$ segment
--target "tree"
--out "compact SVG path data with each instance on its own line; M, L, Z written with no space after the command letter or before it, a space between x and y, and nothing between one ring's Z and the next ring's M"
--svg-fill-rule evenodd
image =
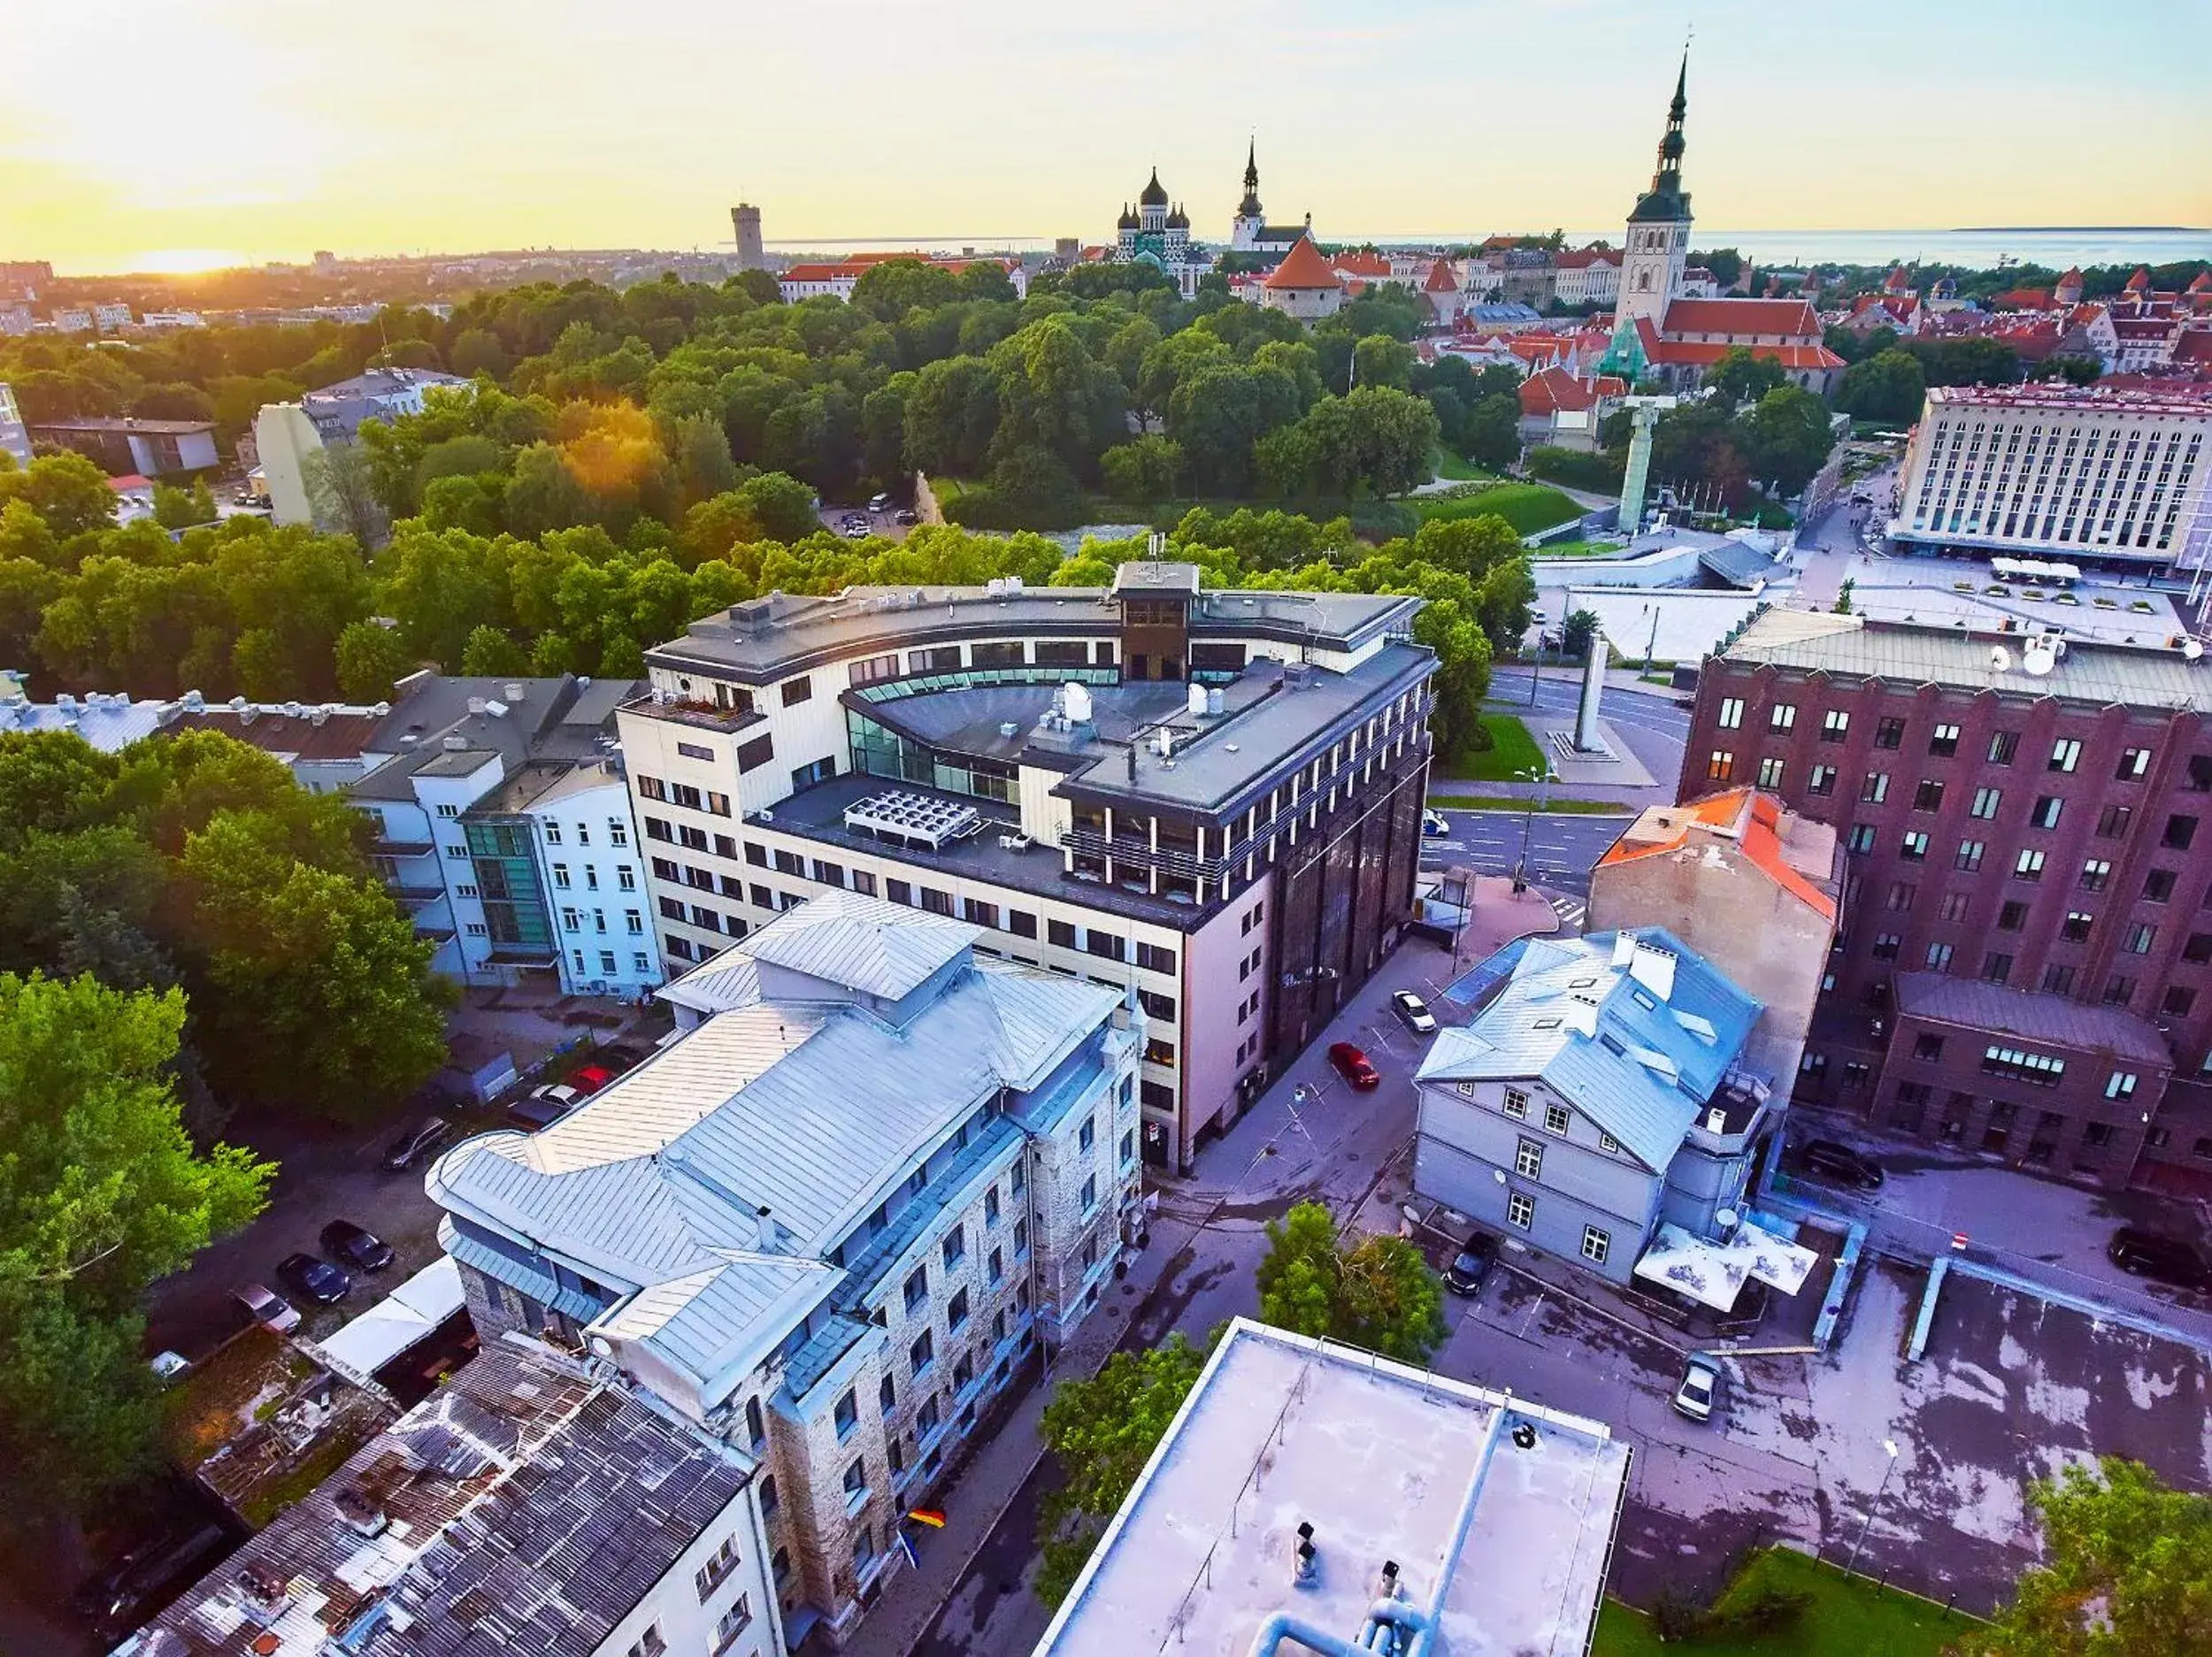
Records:
M459 671L463 675L485 678L526 675L529 671L528 656L506 631L484 624L471 631L464 649Z
M369 450L355 443L314 449L303 456L301 466L303 486L318 526L351 535L362 547L380 546L389 525L389 518L377 488Z
M495 334L483 328L466 328L455 337L448 356L452 372L466 377L483 375L497 380L505 378L510 369L510 357Z
M1403 390L1410 388L1414 358L1412 348L1382 333L1358 339L1352 352L1353 385L1390 387Z
M1836 394L1836 407L1859 418L1908 423L1918 418L1924 396L1924 376L1919 361L1908 352L1891 349L1854 364L1844 372Z
M1783 386L1764 393L1755 408L1740 421L1740 448L1757 479L1775 480L1785 495L1800 491L1823 464L1835 445L1828 410L1817 395L1797 387Z
M364 619L349 625L340 634L335 646L335 664L340 693L354 703L374 703L388 700L396 680L411 670L414 664L396 631Z
M1520 418L1521 411L1517 393L1483 397L1468 414L1463 426L1463 449L1468 458L1494 471L1503 470L1519 456L1521 448Z
M73 452L35 457L27 470L15 469L12 456L0 469L0 506L19 498L38 513L55 537L65 540L86 531L112 526L117 498L103 471L88 457Z
M84 1511L100 1494L151 1465L158 1409L142 1356L141 1293L216 1237L242 1226L262 1206L273 1167L227 1145L196 1156L183 1126L172 1078L186 1010L181 993L120 993L84 976L64 981L0 972L0 1133L10 1151L0 1183L0 1485L12 1491L19 1512Z
M1717 391L1732 404L1757 401L1768 392L1784 384L1786 377L1781 365L1773 357L1755 355L1747 347L1732 346L1709 367L1703 380L1704 387Z
M2212 1498L2170 1488L2140 1463L2107 1456L2095 1470L2068 1464L2056 1479L2037 1480L2029 1498L2043 1525L2044 1564L2020 1577L2014 1602L1988 1626L1962 1639L1958 1649L1975 1657L2126 1657L2212 1650Z
M1305 1201L1294 1206L1282 1221L1266 1224L1271 1248L1256 1270L1262 1320L1297 1332L1337 1339L1410 1363L1423 1363L1447 1335L1440 1283L1409 1241L1376 1234L1347 1240L1325 1205Z
M1041 1420L1041 1434L1064 1477L1041 1501L1036 1540L1041 1560L1034 1592L1047 1606L1056 1606L1071 1587L1109 1519L1118 1511L1203 1369L1208 1350L1193 1346L1179 1331L1158 1347L1115 1353L1093 1379L1060 1382Z
M1586 657L1592 641L1597 633L1601 624L1598 615L1586 609L1578 609L1567 615L1562 624L1561 646L1563 655L1571 661L1581 661Z
M154 519L162 528L175 530L215 523L218 514L212 495L204 479L200 479L188 489L157 482L153 489Z
M1156 502L1173 496L1183 468L1182 448L1171 439L1156 434L1148 434L1107 449L1101 457L1101 467L1107 490L1117 499L1142 503Z

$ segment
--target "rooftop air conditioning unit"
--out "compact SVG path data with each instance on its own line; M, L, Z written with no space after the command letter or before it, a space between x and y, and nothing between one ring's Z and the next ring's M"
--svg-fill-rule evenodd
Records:
M526 698L527 687L523 681L507 681L502 685L503 698L511 704L523 702ZM580 686L588 685L590 681L587 679L579 679Z
M466 702L466 711L472 715L481 715L487 710L487 699L480 696L470 696Z
M505 702L495 699L485 702L484 711L493 718L504 718L510 710L509 706Z
M465 751L468 746L468 740L465 736L457 733L445 736L442 740L442 747L448 751Z

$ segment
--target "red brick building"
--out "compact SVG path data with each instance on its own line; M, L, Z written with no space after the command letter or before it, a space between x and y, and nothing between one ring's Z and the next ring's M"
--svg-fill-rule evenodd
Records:
M1703 664L1678 793L1684 800L1750 783L1838 831L1847 855L1842 920L1794 1095L2055 1177L2212 1194L2212 673L2201 653L2161 639L2138 646L2047 641L1823 613L1769 610Z

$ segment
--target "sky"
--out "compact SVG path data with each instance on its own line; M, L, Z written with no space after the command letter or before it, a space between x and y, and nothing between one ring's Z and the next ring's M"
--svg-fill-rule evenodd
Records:
M1248 138L1256 136L1270 218L1311 216L1324 238L1617 227L1649 173L1689 14L1617 0L1123 0L1077 6L1053 0L0 0L0 257L49 258L65 273L204 266L216 263L513 247L710 247L730 237L729 205L760 204L768 239L1075 237L1101 242L1155 163L1203 238L1225 239ZM1695 11L1685 175L1701 226L1741 229L2212 224L2212 2L2154 0L2099 7L1935 0L1901 10L1708 0Z

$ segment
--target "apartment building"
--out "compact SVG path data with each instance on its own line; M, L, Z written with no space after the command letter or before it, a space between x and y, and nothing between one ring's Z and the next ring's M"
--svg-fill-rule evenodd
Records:
M2136 644L1770 610L1703 664L1679 789L1684 800L1748 781L1840 835L1847 859L1841 924L1797 1078L1796 1100L1860 1112L1886 1126L2058 1178L2195 1193L2212 1192L2212 878L2201 842L2212 830L2212 671L2193 640Z
M469 985L554 986L565 993L637 997L661 981L663 971L646 889L644 862L614 739L613 710L638 692L638 681L547 679L505 680L424 675L402 682L398 704L380 721L348 800L376 825L372 857L388 888L410 913L419 933L436 943L434 969Z
M1432 653L1409 641L1416 598L1200 590L1194 565L1129 564L1110 588L856 589L832 598L768 596L706 618L647 654L650 688L618 714L664 955L672 968L710 956L811 894L843 889L975 924L986 953L1135 993L1150 1021L1141 1086L1145 1159L1179 1170L1314 1035L1394 945L1411 902L1428 759Z
M2203 566L2212 538L2212 403L2166 394L2048 385L1932 387L1906 453L1890 537L1910 548L2052 558L2105 568Z
M472 1651L557 1652L587 1657L783 1657L787 1648L769 1572L771 1556L759 1508L760 1473L745 1454L541 1342L488 1341L484 1351L116 1649L119 1657L435 1657Z
M576 1347L734 1448L752 1473L784 1634L795 1646L816 1629L841 1643L902 1557L895 1527L935 1487L984 1411L1039 1343L1054 1347L1095 1307L1126 1247L1142 1238L1135 1081L1146 1032L1141 1007L1116 1029L1117 991L979 955L979 927L841 890L796 906L662 990L680 1020L676 1038L550 1129L477 1137L442 1157L427 1180L480 1335L518 1331Z
M275 522L280 525L313 524L330 517L326 504L316 500L315 456L357 441L361 426L372 419L388 423L398 416L422 412L426 391L434 388L461 389L472 383L465 378L429 370L378 367L305 394L296 403L264 405L257 414L252 438Z
M1593 1638L1629 1472L1631 1448L1602 1424L1353 1349L1239 1318L1233 1321L1039 1644L1033 1657L1130 1657L1163 1652L1277 1653L1586 1652Z

